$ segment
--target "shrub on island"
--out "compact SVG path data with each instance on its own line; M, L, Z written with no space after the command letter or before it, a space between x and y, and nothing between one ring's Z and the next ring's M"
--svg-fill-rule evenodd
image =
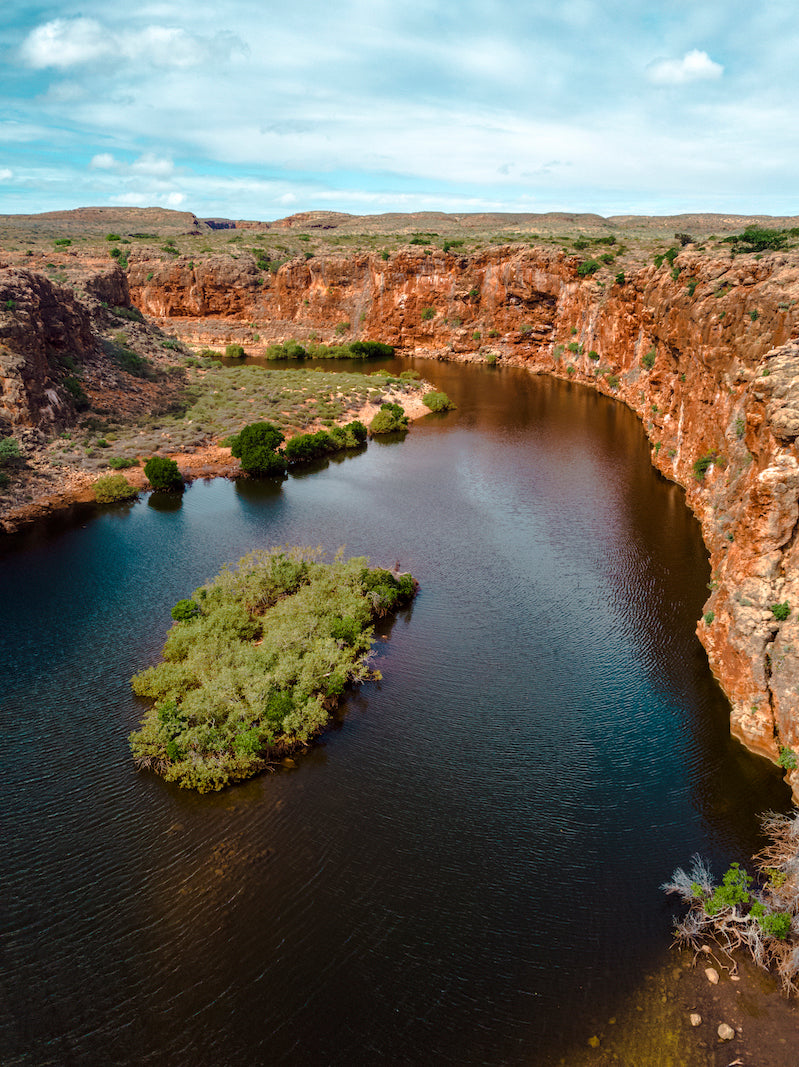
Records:
M318 552L292 547L250 553L172 609L177 620L166 639L161 663L138 674L131 680L135 693L154 702L130 740L136 766L154 770L168 780L205 793L261 772L273 757L305 744L322 729L346 686L371 676L367 661L373 635L373 621L408 602L415 592L414 578L369 566L364 557L324 564Z

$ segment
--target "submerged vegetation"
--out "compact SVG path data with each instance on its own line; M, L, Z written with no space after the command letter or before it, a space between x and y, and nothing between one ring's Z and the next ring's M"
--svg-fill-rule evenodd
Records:
M688 914L674 926L678 939L699 951L705 942L712 941L727 954L741 948L747 950L757 965L776 971L787 994L799 992L799 814L788 816L769 814L762 821L769 843L755 858L757 873L755 878L735 862L730 866L719 885L713 883L709 869L699 856L694 857L690 871L676 870L671 880L662 887L667 893L675 893L689 906Z
M133 677L133 692L154 702L130 740L137 767L151 769L181 786L207 792L251 776L266 768L273 757L307 742L322 729L347 685L371 676L368 660L375 620L411 601L416 586L411 576L368 566L365 557L322 563L319 551L294 547L252 552L175 606L172 613L175 622L163 648L163 662Z

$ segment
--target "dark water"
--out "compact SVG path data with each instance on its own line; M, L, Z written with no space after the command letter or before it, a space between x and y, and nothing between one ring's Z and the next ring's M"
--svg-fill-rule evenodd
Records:
M458 402L458 412L417 423L402 444L370 444L367 453L274 487L218 481L194 484L177 510L152 502L37 529L13 542L0 559L3 789L1 1059L4 1064L428 1064L530 1064L569 1054L669 950L671 913L657 886L698 849L719 865L757 848L757 812L789 805L777 772L728 739L727 709L693 632L710 577L700 535L679 490L653 473L639 424L623 407L575 386L515 373L434 364L423 369ZM142 712L127 685L130 674L158 657L173 603L249 549L283 543L317 544L411 569L422 585L414 608L378 632L382 682L366 685L348 701L339 724L295 767L211 797L196 797L133 770L125 740Z

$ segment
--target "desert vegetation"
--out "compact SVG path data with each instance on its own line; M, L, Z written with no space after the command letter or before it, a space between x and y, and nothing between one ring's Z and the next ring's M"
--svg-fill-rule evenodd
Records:
M152 702L139 730L130 736L131 748L137 767L151 769L181 786L207 792L261 772L275 756L305 744L322 729L348 684L370 677L369 657L374 620L410 602L416 586L412 577L369 566L364 557L323 563L319 552L295 547L252 552L173 608L174 623L163 648L163 662L133 677L133 691Z
M690 870L677 869L669 882L662 887L666 892L678 895L688 906L687 914L675 925L677 939L699 952L704 945L712 944L729 956L733 967L732 953L740 949L747 951L758 966L776 971L786 993L797 993L799 971L799 813L789 816L769 814L762 821L769 844L754 858L755 876L735 862L730 866L719 884L714 883L708 865L698 856L694 856Z

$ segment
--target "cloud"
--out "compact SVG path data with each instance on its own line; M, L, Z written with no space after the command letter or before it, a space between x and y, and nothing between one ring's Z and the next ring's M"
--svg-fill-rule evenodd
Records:
M217 62L228 57L235 50L246 50L234 34L220 33L211 38L204 38L190 33L179 27L152 25L136 31L126 29L117 33L93 18L77 17L69 19L55 19L33 29L20 46L20 56L28 66L37 69L52 67L63 69L110 60L115 63L124 60L168 68L189 68L213 60Z
M671 59L658 60L649 65L647 72L649 80L657 84L664 84L677 85L700 80L713 80L721 77L725 67L712 60L706 52L697 49L693 49L685 54L682 59L677 60Z
M90 169L113 170L119 166L114 156L109 153L101 153L96 155L90 160Z
M5 181L10 180L13 176L13 171L8 168L0 168L0 181Z

